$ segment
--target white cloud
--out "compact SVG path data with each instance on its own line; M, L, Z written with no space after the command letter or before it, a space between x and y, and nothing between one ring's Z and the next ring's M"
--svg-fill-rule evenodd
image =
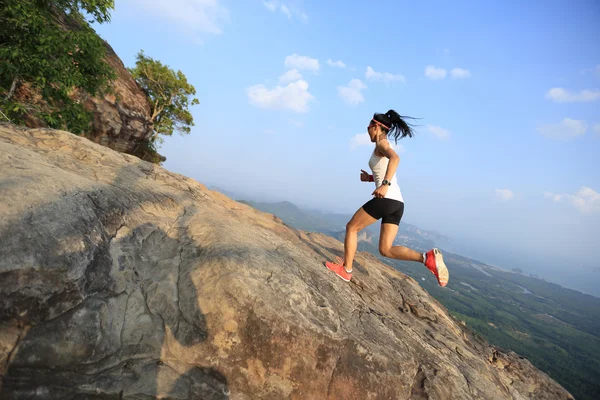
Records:
M543 124L537 127L537 131L543 136L554 139L570 139L584 134L587 130L587 126L584 121L565 118L561 122L554 124Z
M300 128L304 127L304 123L300 121L298 121L291 119L293 120L290 120L291 123L298 128Z
M309 104L315 97L308 92L308 83L302 79L288 84L286 87L278 86L270 90L261 84L253 86L247 89L247 93L250 104L254 105L261 108L272 109L286 109L298 112L305 112L309 110Z
M361 133L363 134L358 134L351 138L350 141L350 148L353 150L360 146L368 145L372 143L368 134L369 133Z
M156 0L129 0L141 13L153 14L171 22L175 26L179 29L197 38L202 34L222 34L221 25L228 20L228 10L220 4L220 0L172 0L168 1Z
M275 131L271 129L266 129L262 132L265 134L270 135L275 134Z
M505 200L511 200L514 198L514 194L511 190L507 189L495 189L496 194L498 195L500 199Z
M435 135L440 139L444 140L449 139L450 133L449 131L438 126L431 125L427 125L427 129L432 133Z
M283 74L279 77L279 81L281 84L285 84L296 81L302 79L302 75L299 73L297 69L291 69Z
M425 68L425 76L430 79L435 80L444 79L446 76L447 72L445 69L441 68L437 68L433 66L430 65Z
M405 83L405 77L400 74L394 74L387 72L378 72L374 71L372 67L368 66L365 73L366 79L375 81L392 82L400 82Z
M462 79L470 77L470 71L466 69L458 68L453 68L450 72L451 77L455 79Z
M346 64L340 60L336 61L334 61L330 59L328 59L327 62L327 64L333 67L344 68L346 68Z
M574 93L570 92L565 89L561 88L552 88L547 92L546 97L549 99L559 103L586 102L594 101L600 98L600 90L595 90L585 89L578 92L580 93Z
M279 10L283 14L289 19L292 19L293 16L296 16L301 22L308 23L308 16L303 12L294 7L293 5L284 3L278 0L271 0L269 1L263 1L263 5L271 12L275 12Z
M277 10L277 4L276 2L264 1L263 0L263 4L269 11L274 12Z
M280 7L281 12L284 14L290 19L292 18L292 15L290 11L286 5L284 4L283 3Z
M592 129L596 134L600 135L600 123L597 123L593 125Z
M313 72L317 72L320 67L318 59L311 58L306 56L301 56L294 53L294 54L286 57L284 63L285 67L290 68L294 68L300 70L309 70Z
M600 211L600 193L586 186L582 186L578 192L573 195L567 194L556 194L546 191L545 196L556 202L560 202L564 200L570 203L582 213L591 213Z
M362 91L368 87L360 80L355 78L350 80L349 84L346 86L338 86L337 88L339 96L344 100L347 104L355 106L364 101Z

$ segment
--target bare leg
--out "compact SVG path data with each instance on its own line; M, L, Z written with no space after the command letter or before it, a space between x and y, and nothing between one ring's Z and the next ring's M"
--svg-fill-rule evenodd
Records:
M392 258L400 260L415 261L423 263L423 254L403 246L392 246L394 238L395 238L398 231L398 225L387 223L382 223L380 233L379 252L385 257Z
M377 220L364 211L361 207L354 215L348 223L346 227L346 234L344 244L344 265L347 272L352 271L353 260L357 249L357 240L358 232L368 226L377 221Z

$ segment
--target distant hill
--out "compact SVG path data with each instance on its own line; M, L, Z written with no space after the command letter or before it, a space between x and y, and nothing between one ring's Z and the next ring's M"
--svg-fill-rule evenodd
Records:
M232 199L234 199L238 198L238 194L237 194L234 192L217 186L211 185L213 186L207 186L208 189L214 191L216 191L225 195Z
M328 234L343 242L345 227L353 215L347 214L336 214L313 210L305 210L288 201L276 202L262 202L247 200L237 200L240 202L251 206L259 210L275 215L285 223L298 229ZM440 246L451 239L434 231L423 230L413 225L403 222L399 225L399 231L394 243L398 245L404 245L420 251L424 251L436 246ZM366 228L363 236L365 240L371 238L376 250L379 238L380 224L376 223Z
M285 223L298 229L319 232L334 228L339 228L339 226L332 226L332 222L330 218L313 215L302 210L291 202L286 201L271 203L242 200L238 200L238 202L249 205L252 207L264 212L270 213L275 215Z

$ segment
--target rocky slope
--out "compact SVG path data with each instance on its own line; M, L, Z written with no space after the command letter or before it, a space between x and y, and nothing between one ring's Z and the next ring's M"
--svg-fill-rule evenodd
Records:
M450 317L444 308L410 278L382 264L367 253L359 253L352 283L342 282L323 266L322 262L342 253L342 244L331 237L294 230L272 217L210 190L195 181L133 157L116 152L66 132L0 125L0 366L2 399L40 398L65 399L126 398L229 399L572 399L568 392L519 356L488 345Z

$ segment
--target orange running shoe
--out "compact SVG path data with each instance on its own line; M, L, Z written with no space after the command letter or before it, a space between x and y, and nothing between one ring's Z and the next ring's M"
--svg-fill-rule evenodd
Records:
M443 287L446 286L449 280L449 272L444 262L442 254L436 247L426 253L426 257L424 263L427 268L434 274L438 281L439 285Z
M352 274L347 272L344 267L340 262L336 263L327 261L326 263L325 261L325 266L330 270L336 273L337 277L338 276L345 281L348 282L351 280Z

